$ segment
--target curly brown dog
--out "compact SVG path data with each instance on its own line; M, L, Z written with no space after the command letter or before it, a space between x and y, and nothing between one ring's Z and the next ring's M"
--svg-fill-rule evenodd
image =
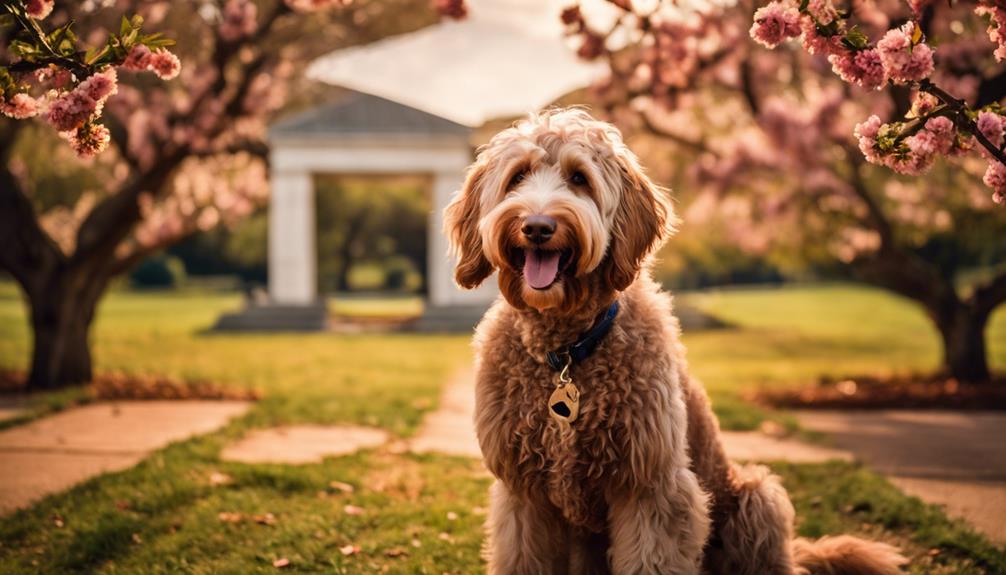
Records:
M490 574L613 573L760 575L780 574L883 575L898 573L903 559L892 547L845 536L811 542L793 538L794 510L780 482L764 468L731 466L720 444L718 426L703 389L689 376L670 297L650 279L648 257L672 231L674 216L665 193L648 179L614 127L574 108L537 114L496 135L479 153L460 192L445 211L445 227L457 258L456 281L465 288L476 287L497 270L503 298L492 307L477 329L476 428L485 463L497 480L491 489L485 553Z

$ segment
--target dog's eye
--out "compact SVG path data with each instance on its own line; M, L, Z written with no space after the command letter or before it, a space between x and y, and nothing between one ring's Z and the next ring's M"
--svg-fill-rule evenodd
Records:
M508 184L507 189L511 189L518 185L525 179L526 175L526 170L521 170L513 175Z
M571 174L569 178L570 183L577 186L586 186L588 183L586 176L580 171L576 171Z

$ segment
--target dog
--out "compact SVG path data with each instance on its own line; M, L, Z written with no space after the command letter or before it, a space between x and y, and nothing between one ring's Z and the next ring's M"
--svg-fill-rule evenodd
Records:
M444 226L456 262L455 279L462 288L476 288L496 271L502 295L476 328L476 431L487 469L497 478L490 489L484 553L489 574L540 574L893 575L905 561L892 546L844 536L811 541L793 538L794 509L778 478L763 467L741 467L729 463L719 440L719 428L702 387L689 376L671 299L650 277L652 254L673 231L676 220L667 193L648 178L614 126L593 118L584 109L572 108L537 113L501 132L479 150L462 187L445 209Z

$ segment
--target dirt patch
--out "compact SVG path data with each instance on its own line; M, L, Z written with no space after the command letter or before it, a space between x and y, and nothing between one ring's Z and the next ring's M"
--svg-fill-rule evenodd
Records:
M785 390L760 391L750 396L755 402L776 407L808 409L903 409L1006 410L1006 378L1000 377L988 384L978 385L960 383L956 379L937 375L914 375L885 378L870 376L854 377L838 380L822 378L815 386Z
M263 395L258 390L219 385L205 380L179 380L161 376L131 375L114 372L97 374L91 383L85 386L86 394L81 402L107 400L221 400L256 401ZM0 393L23 394L27 375L23 372L5 371L0 373Z

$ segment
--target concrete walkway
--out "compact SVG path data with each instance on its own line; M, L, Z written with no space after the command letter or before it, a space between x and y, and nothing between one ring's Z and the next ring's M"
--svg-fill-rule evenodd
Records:
M945 506L948 515L965 519L998 543L1006 543L1006 414L998 412L880 411L803 411L797 415L803 428L826 433L835 446L852 452L872 468L885 475L902 490L927 502Z
M437 452L451 455L482 458L473 427L474 401L474 379L472 370L466 369L456 373L444 390L438 411L428 415L416 436L412 440L410 446L414 452ZM723 439L728 455L734 459L748 461L786 461L802 463L821 462L833 459L852 460L852 454L847 451L816 446L790 439L775 438L756 432L723 432Z
M76 408L17 427L0 431L0 514L28 505L49 494L60 491L98 474L130 468L153 451L173 442L212 431L224 425L228 420L245 412L252 404L239 401L129 401L125 402L95 404Z

